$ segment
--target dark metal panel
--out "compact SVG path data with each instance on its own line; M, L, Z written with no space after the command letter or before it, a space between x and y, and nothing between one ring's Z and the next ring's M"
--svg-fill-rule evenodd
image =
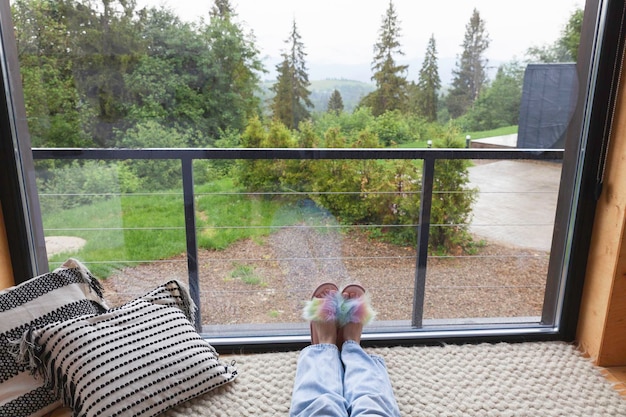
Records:
M194 187L193 170L193 159L186 158L182 160L183 194L186 237L187 255L189 290L191 297L196 306L200 306L199 270L198 269L198 254L195 217ZM197 309L195 326L200 331L202 327L201 322L201 308Z
M11 260L15 282L19 283L48 270L46 251L31 151L30 138L28 133L18 60L9 3L3 0L0 4L0 60L1 70L0 99L0 170L0 199L8 237Z
M473 149L455 148L447 149L443 148L415 149L393 148L358 149L278 148L221 148L199 149L184 148L138 149L53 148L37 148L32 150L34 159L90 159L113 160L136 159L181 159L185 158L204 159L307 159L315 160L326 159L423 159L427 157L435 159L470 159L561 160L563 156L563 150L525 149Z
M412 326L418 328L422 328L425 293L426 274L427 270L428 251L430 228L430 219L432 204L435 159L429 158L424 160L422 175L422 183L417 242L417 249L416 272L413 302L413 309Z

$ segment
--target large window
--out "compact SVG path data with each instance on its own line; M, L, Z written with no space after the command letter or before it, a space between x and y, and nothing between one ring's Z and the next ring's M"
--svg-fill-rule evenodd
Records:
M320 16L321 4L277 5L271 21L257 8L270 6L269 2L210 2L200 20L184 0L171 9L148 2L46 2L23 0L2 7L4 99L2 153L11 162L4 167L2 205L9 232L18 237L11 246L18 281L57 266L70 256L79 258L101 279L110 304L122 303L174 277L186 282L202 314L198 326L216 345L305 344L308 329L299 316L303 302L319 282L363 283L379 314L363 338L373 343L480 338L571 338L593 211L592 197L612 106L622 34L614 20L620 2L552 2L543 5L448 1L433 6L400 0L387 3L340 2L341 12Z

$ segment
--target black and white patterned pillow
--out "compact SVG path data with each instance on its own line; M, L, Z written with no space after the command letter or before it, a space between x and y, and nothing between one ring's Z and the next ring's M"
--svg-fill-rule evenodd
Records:
M23 344L23 360L29 361L45 378L49 387L62 395L64 405L73 409L74 416L143 417L155 416L172 407L231 381L238 375L234 365L220 362L215 349L196 332L194 326L195 307L182 283L173 280L157 288L144 296L101 314L89 315L47 325L29 332Z
M77 316L104 312L107 308L102 298L102 291L99 283L82 264L70 258L60 269L31 279L19 285L0 291L0 417L33 417L42 416L62 405L59 397L44 387L43 381L35 379L24 366L17 363L13 351L16 343L29 328L43 325L53 322L66 320Z

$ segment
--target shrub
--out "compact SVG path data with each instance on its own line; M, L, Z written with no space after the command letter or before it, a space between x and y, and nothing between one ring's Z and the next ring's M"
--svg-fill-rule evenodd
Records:
M302 198L310 198L318 206L328 211L342 224L372 225L377 236L388 241L403 244L416 244L416 225L419 219L422 162L409 160L344 160L303 161L295 160L242 161L236 170L238 183L248 190L257 192L292 191L311 193ZM472 240L467 230L476 191L468 188L469 179L468 162L461 160L441 160L436 163L433 201L431 215L430 248L436 250L448 251L467 248ZM245 143L277 147L292 147L296 142L291 132L279 123L273 122L267 132L259 120L253 120L242 137ZM378 134L367 127L358 132L350 132L352 141L345 135L340 126L328 127L321 144L327 148L343 148L350 147L375 148L384 146ZM433 146L452 148L465 146L460 140L455 140L459 133L451 126L442 129L433 124L420 124L422 130L438 137ZM379 118L381 126L391 127L386 133L401 131L408 128L408 122L396 123L398 114L387 113ZM305 124L297 139L309 142L318 140L311 127Z
M49 212L77 207L90 204L110 198L113 194L133 192L138 189L140 181L125 165L113 162L95 161L88 161L83 162L75 161L56 169L50 169L42 177L46 180L38 179L38 186L42 211Z
M419 138L413 136L406 117L396 110L397 111L388 111L377 117L372 129L378 135L379 139L384 146L388 146L410 142L411 142Z
M433 196L431 212L431 227L429 240L431 249L446 252L461 249L466 252L472 240L468 230L471 219L472 206L476 199L477 189L468 188L469 180L469 161L463 160L438 160L435 165L435 175L433 187ZM458 138L458 132L450 127L441 140L435 141L434 146L446 148L461 148L466 145Z
M177 129L163 126L153 119L140 123L125 131L117 132L117 143L119 147L136 149L147 148L182 148L187 146L195 140L193 135L180 133ZM141 190L148 191L167 190L182 187L181 163L177 160L134 160L125 162L128 169L141 181Z

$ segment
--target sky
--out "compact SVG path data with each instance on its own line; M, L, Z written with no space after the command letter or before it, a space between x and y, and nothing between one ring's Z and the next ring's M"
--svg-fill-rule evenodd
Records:
M289 36L294 19L306 52L310 79L341 78L369 81L371 74L370 68L373 55L373 46L378 39L379 30L389 4L386 0L231 0L240 21L246 31L253 33L262 58L271 75ZM467 25L475 8L479 12L491 41L486 56L494 67L502 63L522 58L529 47L551 44L557 39L573 11L584 6L584 0L527 0L521 1L493 0L392 0L401 26L400 44L405 56L398 58L398 62L409 65L408 79L417 79L429 38L435 36L440 72L449 72L462 50L461 46ZM174 10L183 20L192 21L207 15L213 0L139 0L138 5L164 6ZM440 74L443 81L448 80L446 74Z

